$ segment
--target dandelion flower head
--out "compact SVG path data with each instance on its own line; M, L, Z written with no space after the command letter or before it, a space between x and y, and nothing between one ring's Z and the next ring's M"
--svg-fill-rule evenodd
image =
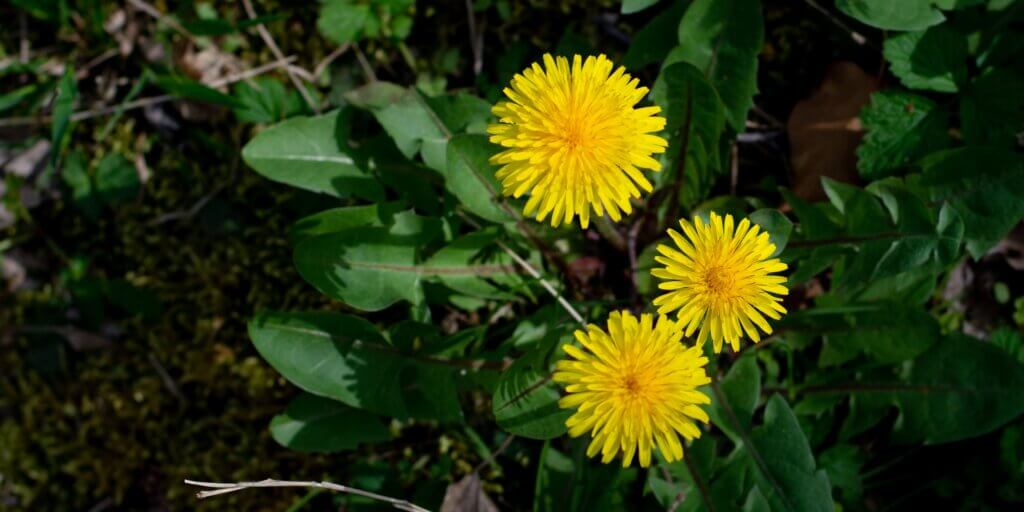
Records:
M716 353L720 352L725 341L737 352L743 332L756 343L761 339L759 330L770 335L772 329L766 318L776 320L787 311L780 303L787 292L786 277L772 274L786 270L788 266L772 256L776 248L769 240L769 235L745 218L736 225L731 215L720 216L712 212L707 223L698 217L691 223L684 219L679 222L684 234L668 230L676 248L661 244L656 248L660 254L654 259L666 267L652 269L652 276L663 280L658 287L666 292L653 301L660 315L678 311L679 322L685 326L685 335L689 336L699 328L698 347L711 338Z
M593 437L586 452L589 458L601 453L602 462L609 463L621 451L623 467L629 466L636 455L642 467L650 466L653 448L657 448L669 463L683 458L683 441L700 437L701 432L695 421L709 422L708 414L698 406L711 400L697 388L710 382L704 368L707 362L699 346L688 348L681 343L682 335L681 324L663 316L655 323L651 314L642 314L639 320L627 311L611 312L607 322L607 332L593 325L574 333L582 348L567 344L563 347L568 357L557 363L553 379L564 386L567 393L559 402L560 407L577 409L566 422L570 436L577 437L591 431Z
M635 108L649 90L604 56L582 58L579 54L570 61L564 57L553 58L550 54L543 56L543 68L538 62L514 77L504 93L508 100L497 103L492 110L499 122L489 126L490 141L503 147L490 161L500 167L496 174L506 196L520 197L529 192L523 214L543 222L548 216L553 227L571 223L578 214L582 228L589 226L591 210L598 216L609 215L615 222L631 212L630 198L640 197L640 188L649 193L653 188L640 169L660 170L660 163L650 155L664 152L668 141L654 134L664 129L665 119L658 116L658 106Z

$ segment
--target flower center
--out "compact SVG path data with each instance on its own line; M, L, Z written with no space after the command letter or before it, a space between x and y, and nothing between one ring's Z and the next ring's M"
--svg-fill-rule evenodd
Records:
M704 286L710 294L722 297L731 295L735 284L735 277L733 273L720 266L713 266L706 268L701 277Z
M575 151L586 147L589 143L592 137L587 128L582 122L570 122L565 130L563 138L570 151Z

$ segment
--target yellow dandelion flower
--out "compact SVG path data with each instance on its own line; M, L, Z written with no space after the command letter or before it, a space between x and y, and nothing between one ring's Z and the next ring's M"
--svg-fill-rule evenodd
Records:
M653 134L664 129L665 119L656 115L661 111L657 106L633 108L649 91L620 67L613 71L613 63L604 56L574 57L571 66L567 58L543 56L544 68L537 63L515 76L504 92L509 100L497 103L491 110L500 121L488 127L491 142L506 148L491 158L491 163L501 166L495 177L501 181L504 195L518 197L530 192L523 214L543 222L549 214L551 225L569 224L577 214L583 228L588 227L591 209L600 217L606 212L615 222L631 212L630 197L641 197L637 186L650 193L652 186L639 169L660 170L660 163L650 155L665 151L667 140Z
M570 436L577 437L592 431L593 438L586 453L590 458L601 452L602 462L608 463L621 451L623 455L623 467L629 466L636 454L642 467L650 466L652 449L656 446L669 463L683 458L683 447L679 435L688 440L700 437L701 433L694 420L708 423L709 417L698 405L710 403L710 399L696 388L710 382L704 370L707 361L699 347L686 348L681 342L682 332L681 324L662 316L655 325L651 314L643 314L639 320L627 311L611 312L607 324L607 332L591 324L586 331L577 330L575 336L585 350L567 344L563 348L570 358L557 362L553 380L565 385L567 395L559 401L560 407L578 409L566 422Z
M738 351L740 339L744 331L756 344L761 338L758 329L769 335L772 329L765 317L777 320L787 312L780 302L787 293L786 277L770 274L787 270L787 265L772 257L776 246L769 241L769 235L746 218L734 226L733 216L727 214L724 218L712 212L708 224L698 217L691 223L682 218L680 225L686 237L669 228L668 233L675 243L676 249L659 244L655 261L667 266L652 270L652 275L665 280L658 288L669 291L653 300L661 315L677 310L680 323L686 326L685 335L690 336L699 327L697 345L701 346L710 336L716 353L720 352L724 341L728 342L734 351Z

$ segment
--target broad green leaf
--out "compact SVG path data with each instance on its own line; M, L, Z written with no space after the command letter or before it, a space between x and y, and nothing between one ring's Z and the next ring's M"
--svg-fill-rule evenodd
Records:
M393 87L377 86L372 89L350 95L370 110L404 156L410 160L420 152L425 164L436 171L444 172L447 162L447 144L453 133L464 131L481 133L485 130L486 122L490 115L490 107L485 101L468 94L460 93L428 98L415 88L410 88L398 95Z
M389 429L376 415L348 406L341 402L306 393L302 393L292 400L284 413L276 415L270 423L271 436L281 445L294 450L305 452L330 453L355 449L361 444L388 441L391 437Z
M1019 93L1024 89L1024 74L1017 69L1007 68L998 68L987 71L972 81L963 92L960 105L961 129L965 143L972 145L990 145L1011 148L1017 146L1017 134L1024 132L1024 94Z
M380 108L370 110L384 129L392 138L398 148L406 158L413 159L422 148L427 151L433 150L437 146L443 146L449 137L440 121L427 105L419 92L414 89L408 89L398 100ZM439 166L431 165L432 161L424 154L424 159L430 167L440 170ZM444 151L440 151L440 161L443 166Z
M358 39L370 15L369 5L356 3L351 0L325 0L321 6L317 22L317 27L320 33L327 39L339 45L348 44Z
M986 3L988 0L932 0L932 3L937 7L944 10L952 10L961 9L977 5Z
M99 163L96 170L94 179L96 191L101 199L109 206L115 206L135 199L138 195L140 184L138 174L134 165L118 153L108 153Z
M486 136L463 134L452 138L447 149L447 164L440 170L445 178L446 188L471 212L487 220L502 223L516 220L508 212L508 207L503 208L500 203L502 191L501 186L494 177L495 168L488 160L499 148L488 142Z
M967 82L967 37L946 25L938 25L922 31L901 34L886 40L884 47L884 55L891 65L891 70L907 88L944 92L955 92Z
M165 75L155 77L155 83L169 94L179 98L233 108L240 108L244 106L241 101L232 96L187 78L178 76Z
M350 120L342 112L336 111L322 116L292 118L258 133L242 150L242 156L246 163L259 173L269 179L307 190L339 197L348 197L353 195L374 201L383 200L383 191L379 183L365 171L357 166L348 147L337 140L336 131L342 130Z
M88 218L94 220L98 218L102 207L102 203L92 178L88 173L86 160L80 151L74 151L68 155L61 171L62 181L70 188L72 203Z
M51 167L56 168L58 163L64 138L71 120L74 103L78 94L78 90L73 65L68 65L57 87L57 96L54 101L52 118L53 122L51 129Z
M940 335L938 323L933 316L919 307L903 305L895 303L884 304L872 305L870 310L842 315L842 321L828 330L825 336L825 342L829 350L852 355L864 353L882 363L895 363L911 359L927 350L939 339Z
M255 79L252 83L243 81L235 85L234 94L243 106L234 109L235 115L240 121L255 123L268 123L279 122L289 117L303 113L307 110L299 92L295 90L286 90L284 85L279 81L264 77Z
M913 362L906 388L896 394L903 414L901 429L929 444L951 442L988 433L1024 413L1024 396L1019 391L1024 388L1024 365L1009 357L997 347L962 335L953 335Z
M620 12L623 14L630 14L641 11L657 3L660 0L622 0L622 3Z
M380 81L376 81L351 90L344 93L344 99L356 107L364 109L374 109L383 108L402 99L407 94L407 89L399 85L390 82Z
M778 256L785 248L793 229L793 223L783 214L776 209L759 209L749 215L750 221L759 226L769 234L771 243L775 245L776 249L772 256Z
M307 392L343 402L349 406L401 419L410 418L434 419L442 421L461 421L462 415L456 392L454 368L431 359L404 353L388 344L373 325L360 317L332 312L267 312L258 314L249 322L249 335L261 356L288 380Z
M674 0L671 6L660 13L632 36L628 50L622 59L622 65L631 70L638 70L650 64L662 62L678 41L664 35L675 31L689 3L689 0Z
M1012 151L992 148L971 146L945 151L931 155L921 163L923 170L921 184L930 194L933 200L947 202L956 212L963 223L967 249L974 258L979 258L1004 237L1024 215L1024 159Z
M948 129L949 123L948 114L932 101L924 97L904 92L888 90L872 94L870 104L861 112L861 119L868 133L857 150L858 168L862 177L868 181L891 175L929 153L945 148L949 145Z
M823 386L813 391L821 393L837 393L858 399L863 397L870 398L875 405L871 409L878 410L886 403L899 405L901 416L896 433L899 439L906 442L924 442L928 444L940 444L980 436L996 429L1024 413L1024 396L1018 391L1024 387L1024 365L1009 357L999 347L959 334L954 334L942 340L913 361L907 377L869 378L845 384Z
M941 12L933 6L934 0L836 0L836 7L844 13L870 26L887 30L920 30L940 23L946 19Z
M306 238L295 247L294 260L300 275L323 293L364 311L379 311L403 299L417 305L423 298L421 282L424 276L419 261L419 249L438 235L440 230L437 220L403 213L392 226L366 226Z
M571 416L573 410L561 409L558 405L560 394L558 388L550 379L550 372L532 359L524 356L518 360L503 373L492 398L492 408L497 424L507 432L532 439L553 439L566 433L565 421Z
M289 231L289 240L293 246L304 240L313 236L336 232L363 226L382 226L392 223L394 215L404 208L401 202L388 202L368 205L333 208L306 217L296 222Z
M686 62L677 62L664 68L651 94L652 100L662 108L666 119L665 131L669 140L669 146L661 158L663 169L659 182L671 179L684 180L679 187L680 199L683 205L690 206L705 198L722 166L716 155L720 137L725 126L725 112L720 99L701 71Z
M487 298L514 299L515 295L509 292L509 288L525 286L524 280L519 276L519 269L507 254L497 249L495 243L499 234L498 229L486 229L466 234L435 253L422 267L424 274L434 277L442 284L462 294L475 297Z
M921 198L907 190L898 179L885 183L879 182L872 185L873 194L859 188L824 178L823 183L826 193L846 223L843 235L836 239L837 245L847 246L843 263L834 276L833 291L843 295L849 300L856 298L858 293L889 278L895 278L906 273L915 274L921 270L931 271L931 281L937 273L957 259L964 230L960 217L950 208L942 207L935 216ZM909 281L889 284L905 285L914 282L916 277Z
M761 373L757 365L756 358L751 354L736 361L722 380L719 387L724 396L724 401L712 401L711 406L707 408L713 424L719 428L735 441L739 442L742 438L741 432L749 430L761 393Z
M763 43L764 26L760 0L695 0L687 10L678 27L679 46L670 53L663 66L682 61L688 62L702 71L716 90L725 108L726 117L733 131L744 132L747 113L753 103L753 97L757 90L757 58Z
M817 468L807 440L788 404L780 395L776 394L768 400L764 416L764 424L750 432L748 441L739 448L748 456L756 485L769 503L772 511L784 511L799 512L812 511L833 512L831 485L825 470Z

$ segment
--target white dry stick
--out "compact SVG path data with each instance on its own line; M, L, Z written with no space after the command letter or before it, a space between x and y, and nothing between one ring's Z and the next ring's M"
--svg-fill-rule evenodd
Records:
M216 490L201 491L196 494L197 498L202 499L252 488L299 487L308 487L317 488L356 495L387 503L397 509L412 512L429 512L429 510L414 504L408 501L389 497L355 488L328 482L300 481L285 481L270 479L254 482L245 482L223 483L195 481L186 479L184 484L200 487L211 488Z
M289 77L293 84L299 91L306 102L316 114L320 113L319 105L313 100L305 86L298 78L293 68L290 66L286 68ZM284 55L264 25L261 23L255 26L260 36L271 51L278 60L284 59ZM252 5L251 0L243 0L243 5L247 14L250 19L257 19L256 13Z
M580 325L585 327L587 323L580 313L549 283L543 278L537 269L536 269L509 247L501 241L496 241L497 245L507 253L521 267L529 274L540 282L540 283L557 301Z

